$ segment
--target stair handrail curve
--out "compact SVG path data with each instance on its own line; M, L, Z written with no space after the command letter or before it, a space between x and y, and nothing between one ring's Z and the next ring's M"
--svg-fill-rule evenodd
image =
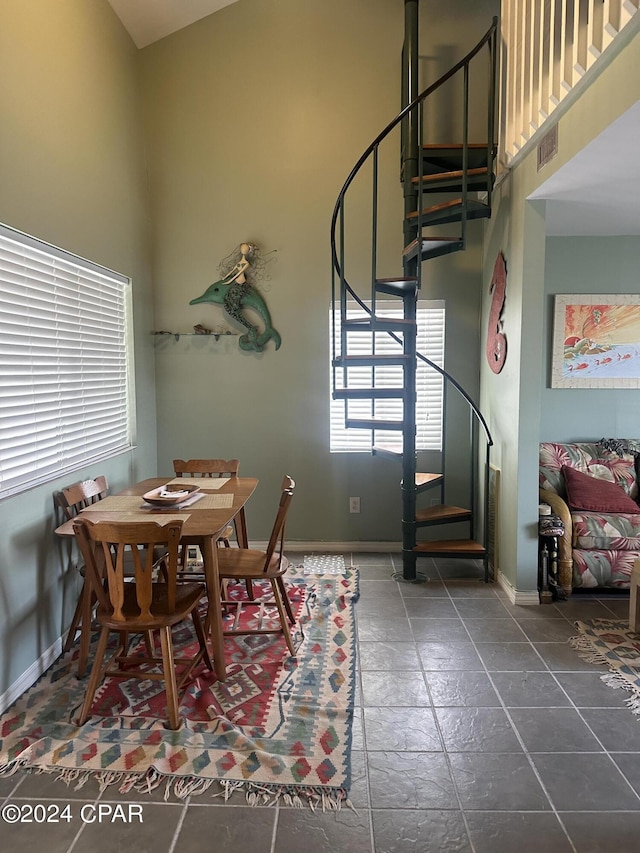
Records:
M438 89L473 59L488 42L495 39L498 23L498 18L494 17L490 28L473 49L463 58L401 110L397 115L374 139L359 158L346 179L338 195L332 215L331 224L331 236L332 260L334 269L341 275L341 271L336 248L336 227L339 214L347 190L362 167L379 145L401 121L415 109L430 95ZM356 295L350 286L345 282L346 287L352 295Z
M498 17L494 17L491 26L477 44L460 60L432 84L425 89L396 115L373 140L358 159L347 177L338 195L332 215L330 232L332 264L332 301L335 306L335 279L337 275L342 287L367 314L372 315L372 310L356 292L345 278L342 266L338 257L336 234L338 219L343 208L346 193L358 173L381 143L413 110L417 109L424 100L440 88L450 79L469 64L485 45L490 44L495 55L497 44ZM417 357L453 385L465 400L484 431L487 446L491 447L494 443L485 418L469 395L451 374L418 351ZM396 342L402 344L401 339L391 331L386 332ZM493 140L488 138L488 146L494 147Z

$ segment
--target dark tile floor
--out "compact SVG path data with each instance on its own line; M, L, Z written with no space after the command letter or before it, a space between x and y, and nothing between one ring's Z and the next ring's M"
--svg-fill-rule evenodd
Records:
M640 849L640 721L625 707L625 692L606 687L600 679L602 668L582 661L567 643L576 619L628 617L628 599L622 596L575 596L568 602L539 606L512 606L498 586L482 584L477 564L426 560L420 566L430 580L417 586L392 579L400 564L397 554L346 554L361 570L361 598L356 607L359 643L359 665L352 762L354 808L326 814L284 807L251 809L237 794L227 806L207 795L164 803L161 790L142 800L87 784L77 792L49 776L24 774L0 779L0 801L40 809L70 803L70 821L1 825L0 850L21 853L42 847L48 853L146 853L200 853L467 853L629 853ZM92 821L83 823L78 816L83 805Z

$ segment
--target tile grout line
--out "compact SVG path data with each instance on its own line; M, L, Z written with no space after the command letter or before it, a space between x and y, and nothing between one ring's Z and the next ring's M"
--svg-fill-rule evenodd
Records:
M460 614L454 598L450 593L446 583L443 579L447 593L451 602L467 633L471 644L478 658L514 734L521 746L524 755L552 811L560 825L575 853L575 848L564 824L561 819L546 787L536 768L523 740L515 725L504 701L484 660L478 651L477 644L472 636L466 623L466 618ZM472 846L473 840L468 825L466 810L461 801L458 788L450 760L446 742L443 736L437 714L432 702L436 724L442 741L445 754L467 832ZM532 647L544 665L548 669L547 665L534 647L526 634L524 642ZM427 676L421 656L419 655L423 676L430 695ZM522 630L515 619L503 605L506 615Z
M178 820L171 843L168 849L167 853L174 853L187 813L191 798L192 797L187 797Z

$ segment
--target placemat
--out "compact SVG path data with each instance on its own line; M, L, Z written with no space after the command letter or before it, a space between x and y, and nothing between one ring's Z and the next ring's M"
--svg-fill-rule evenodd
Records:
M189 514L182 513L178 514L174 511L170 514L165 511L155 512L155 508L151 507L145 507L133 512L118 511L117 516L110 520L117 522L130 522L153 521L162 525L175 520L185 521L189 518Z
M196 504L196 509L218 509L229 508L233 506L233 495L229 493L224 494L206 495Z
M108 496L97 502L86 507L82 512L100 511L98 512L123 511L131 511L140 508L142 501L141 496L132 496L128 495L124 496L112 495L114 496Z
M190 484L197 485L203 491L214 491L219 489L229 482L229 478L190 477L179 477L168 481L167 485L179 485Z

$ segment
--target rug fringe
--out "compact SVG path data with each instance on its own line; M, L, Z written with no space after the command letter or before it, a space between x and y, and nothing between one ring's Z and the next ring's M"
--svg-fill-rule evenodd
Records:
M640 696L634 689L629 680L622 675L616 672L609 672L599 677L608 686L614 689L622 689L627 691L632 694L625 699L625 703L634 715L640 715Z
M165 785L164 799L168 800L172 792L177 799L183 800L190 796L199 796L208 791L217 780L221 790L212 797L224 797L225 804L235 792L243 792L248 805L253 807L283 805L293 808L301 809L308 807L314 812L319 809L323 812L340 811L344 805L357 814L346 789L340 788L329 791L319 787L293 786L282 786L238 781L205 779L192 776L179 777L161 774L153 768L142 774L108 771L99 772L74 768L61 769L56 767L44 768L32 769L34 773L56 775L56 779L78 790L91 780L96 780L102 793L109 787L118 786L118 793L125 794L134 791L144 794L150 793L161 785ZM8 777L23 769L30 769L26 761L17 760L0 766L0 777ZM637 702L640 714L640 697Z
M589 639L583 635L578 635L568 639L570 644L578 654L585 662L604 665L608 665L609 661L605 655L595 650Z
M220 780L221 791L213 795L214 797L223 796L226 803L234 793L244 791L247 804L253 807L264 806L270 807L280 804L290 807L301 809L307 806L314 812L320 807L323 812L332 811L339 811L343 805L356 812L348 796L346 789L336 789L329 793L325 789L301 786L282 786L227 780Z
M8 777L13 775L29 765L26 759L24 760L18 760L0 765L0 777Z

